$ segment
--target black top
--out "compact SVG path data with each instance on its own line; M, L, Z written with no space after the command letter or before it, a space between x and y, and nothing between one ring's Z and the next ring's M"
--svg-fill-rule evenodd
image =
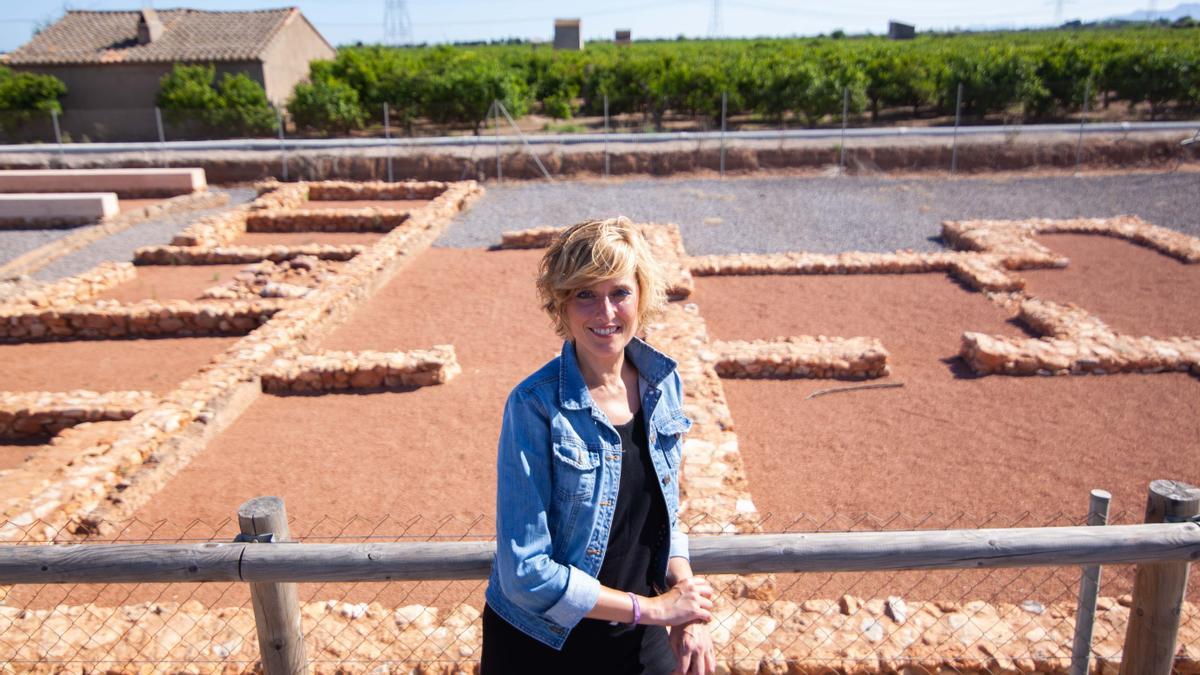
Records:
M676 663L663 627L631 626L584 618L573 630L559 653L509 625L489 608L485 608L482 672L486 675L508 672L540 673L567 672L566 667L577 673L671 673ZM666 540L669 535L666 506L649 452L644 416L640 409L628 423L614 426L620 436L622 456L619 490L604 560L597 576L602 585L642 596L655 596L654 576L667 549Z

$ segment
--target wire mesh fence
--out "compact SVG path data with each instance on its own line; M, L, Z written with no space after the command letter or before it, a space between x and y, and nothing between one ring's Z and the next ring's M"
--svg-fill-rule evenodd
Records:
M718 597L709 629L725 672L987 672L1069 672L1080 572L1078 567L1028 567L1024 568L710 576ZM74 584L0 586L0 670L238 672L260 669L254 612L247 583ZM472 672L479 663L484 580L304 583L298 585L302 634L309 663L315 672ZM1073 514L954 513L766 516L747 529L770 533L869 532L1083 525L1087 519ZM302 543L489 541L495 524L490 515L426 518L372 517L293 519L292 538ZM1116 672L1129 617L1135 567L1128 564L1103 567L1092 647L1092 672ZM59 543L185 543L230 542L239 525L232 519L220 521L105 523L95 534L59 534ZM1200 585L1192 579L1182 608L1176 671L1182 673L1200 671ZM1140 514L1116 513L1110 524L1141 522ZM703 525L703 516L688 524Z

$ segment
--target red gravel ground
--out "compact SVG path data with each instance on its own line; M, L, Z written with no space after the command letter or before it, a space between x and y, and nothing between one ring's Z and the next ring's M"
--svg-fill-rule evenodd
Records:
M119 212L123 213L167 201L163 198L119 198L118 203Z
M304 203L300 208L309 210L326 209L348 209L375 208L393 210L413 210L427 205L431 200L412 199L414 200L397 199L399 200L345 200L337 201L311 200Z
M0 439L0 472L20 466L29 457L37 454L48 448L49 438L31 439L27 442L10 439Z
M733 277L699 279L695 297L715 339L746 339L809 334L878 336L890 352L893 374L882 382L903 382L904 388L840 393L805 400L813 390L848 385L843 382L804 380L727 380L723 381L748 472L751 493L769 531L1065 525L1079 521L1086 512L1088 490L1102 487L1113 493L1112 512L1127 512L1123 521L1140 521L1148 482L1156 477L1200 481L1193 453L1200 429L1196 411L1200 382L1185 374L1041 378L973 377L956 357L963 329L1015 335L1002 310L940 275L899 276ZM1077 578L1074 572L1007 572L900 576L914 595L1018 599L1047 596L1046 587L1064 589L1062 578ZM780 579L795 599L846 586L846 577L832 582L816 576ZM1132 245L1108 252L1113 268L1146 263ZM1146 299L1108 289L1107 299L1133 316L1130 305ZM1165 313L1186 311L1187 297L1158 297ZM868 575L864 584L881 583L885 575ZM869 512L877 517L855 526L856 519ZM1160 256L1159 266L1176 264Z
M236 337L173 339L81 341L0 345L0 391L67 391L77 389L87 389L95 391L146 390L162 394L168 393L217 354L237 341Z
M1149 249L1111 237L1091 235L1057 234L1039 237L1040 242L1054 251L1070 257L1070 265L1064 270L1030 270L1015 273L1027 279L1027 294L1058 302L1072 302L1098 316L1119 333L1159 336L1200 336L1200 312L1195 311L1195 302L1200 296L1200 265L1188 265Z
M235 246L296 246L314 244L337 245L359 245L370 246L383 237L384 233L368 232L286 232L282 233L266 232L247 232L236 238L230 245Z
M198 300L202 292L208 288L229 281L233 276L247 265L235 264L231 265L141 266L136 267L137 276L132 280L114 287L101 294L97 299L114 300L128 303L149 300L165 301L170 300Z

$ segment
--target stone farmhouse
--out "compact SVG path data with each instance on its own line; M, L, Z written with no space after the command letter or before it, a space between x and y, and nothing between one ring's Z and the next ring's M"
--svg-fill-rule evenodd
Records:
M157 136L154 108L160 80L177 63L214 65L218 75L243 73L261 84L272 103L284 103L296 83L308 77L308 63L315 59L332 59L336 52L296 7L257 11L206 11L187 9L120 11L69 11L62 19L38 33L29 42L9 54L8 65L15 70L55 75L65 83L69 92L63 100L63 129L73 135L86 134L94 140L154 140Z

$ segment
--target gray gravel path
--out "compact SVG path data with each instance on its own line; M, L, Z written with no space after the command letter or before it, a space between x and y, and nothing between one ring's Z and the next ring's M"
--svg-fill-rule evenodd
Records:
M254 189L244 188L231 189L209 188L216 192L224 192L230 195L229 206L185 212L143 222L101 239L84 248L60 258L35 273L32 277L41 281L51 281L85 271L104 261L132 261L134 249L144 246L168 244L174 235L198 218L227 209L231 206L252 200L255 195ZM0 248L6 258L10 255L7 249Z
M589 218L624 214L637 221L678 223L688 251L694 255L745 252L805 251L831 253L853 250L889 252L900 249L938 250L941 221L948 219L1046 217L1101 217L1133 213L1155 224L1200 236L1200 173L1173 173L1072 177L922 179L786 177L689 180L633 180L624 182L520 183L488 186L486 196L458 219L436 245L447 247L486 247L498 244L502 231L547 225L563 225Z

